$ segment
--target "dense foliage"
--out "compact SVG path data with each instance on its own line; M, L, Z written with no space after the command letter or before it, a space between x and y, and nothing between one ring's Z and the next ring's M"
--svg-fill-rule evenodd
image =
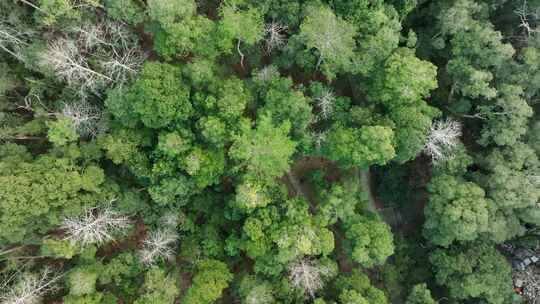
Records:
M540 114L540 0L222 0L1 0L0 5L0 303L137 304L283 303L346 304L522 303L540 298L540 285L532 289L540 280L538 265L523 265L523 252L540 255ZM515 278L526 273L534 278L519 285Z

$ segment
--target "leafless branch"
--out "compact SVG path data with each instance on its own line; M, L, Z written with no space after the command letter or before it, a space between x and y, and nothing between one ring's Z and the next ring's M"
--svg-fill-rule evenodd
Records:
M318 106L320 110L320 115L321 115L323 119L325 119L329 118L329 117L333 111L335 99L335 95L334 94L330 89L324 88L321 93L317 96L315 98L316 103Z
M272 50L276 49L280 49L285 46L286 42L286 37L285 32L287 31L288 27L284 25L274 22L265 25L265 49L267 53L271 53Z
M143 248L140 250L139 255L142 263L148 266L152 265L159 261L164 260L169 260L173 258L175 253L173 247L178 241L178 236L173 229L168 227L150 232L143 244Z
M330 271L328 267L321 265L317 265L312 261L304 258L294 263L289 266L289 278L291 282L295 287L304 291L306 295L310 296L311 298L315 298L315 293L319 290L324 287L324 282L323 278L329 275Z
M132 224L128 217L119 214L108 206L102 209L94 208L88 209L83 215L76 217L65 218L61 227L67 234L67 239L83 245L92 244L101 244L115 239L115 234L118 233L123 232Z
M18 281L14 284L8 287L9 283L2 287L2 291L0 294L0 302L4 304L35 304L40 303L42 297L47 294L58 289L55 284L63 277L63 274L56 274L49 268L44 268L39 274L27 273L20 274Z
M424 152L431 157L434 163L451 159L453 156L452 152L459 142L459 138L461 135L461 124L457 121L450 119L445 119L447 120L435 121L432 125L424 147Z

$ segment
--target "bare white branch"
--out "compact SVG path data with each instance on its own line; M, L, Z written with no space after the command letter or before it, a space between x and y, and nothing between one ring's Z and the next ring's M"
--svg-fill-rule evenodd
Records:
M102 208L104 209L93 208L89 209L82 215L78 217L65 218L61 227L67 233L67 238L73 242L83 244L81 245L94 244L101 244L115 239L115 234L122 233L132 224L128 217L120 214L109 207Z
M137 48L131 48L119 50L113 48L113 52L112 56L101 60L100 63L104 70L104 72L118 84L126 83L130 79L137 74L146 58L146 56Z
M314 298L317 291L324 287L324 277L329 275L331 271L328 267L322 265L318 265L312 261L304 258L294 263L289 266L289 278L292 284L297 288L304 291L306 295L311 296L309 297Z
M143 248L139 252L140 259L145 265L150 266L154 264L159 261L166 260L170 260L174 258L175 252L173 246L177 243L178 239L177 233L173 230L168 227L166 228L157 230L150 232L148 236L143 243Z
M284 25L274 22L265 25L265 49L267 53L271 53L272 50L276 49L280 49L284 47L286 43L287 39L285 33L287 31L288 27Z
M84 100L71 104L65 104L62 110L62 115L71 119L76 130L80 136L85 137L95 137L101 129L100 124L102 121L102 113L97 107L90 104L85 100Z
M424 152L431 157L435 164L439 162L453 158L453 151L460 141L459 138L462 134L461 129L461 124L457 121L450 119L435 121L432 125L424 147Z
M87 89L91 91L95 91L106 83L113 80L112 78L96 71L89 67L88 59L81 53L78 46L74 41L65 39L58 39L50 43L46 51L41 54L40 58L40 62L43 66L51 68L60 79L66 81L68 85L79 86L83 90Z
M532 22L536 22L539 18L540 16L540 12L538 8L534 11L529 10L528 4L527 0L524 0L522 6L514 11L518 16L520 19L520 23L519 27L525 28L524 29L526 33L528 37L529 36L534 33L535 33L539 32L537 28L531 25Z
M35 304L40 303L43 296L58 289L57 288L56 284L63 276L63 274L56 274L49 268L44 268L39 274L31 273L25 273L21 274L17 282L11 286L3 285L2 292L0 292L0 302L3 304Z
M330 89L324 88L321 93L317 96L315 97L315 101L318 106L320 110L320 115L321 115L323 119L325 119L329 118L333 111L334 107L335 100L335 96L334 94Z
M268 65L259 70L255 73L254 78L258 81L263 83L268 82L277 77L280 75L278 70L275 66L271 65Z

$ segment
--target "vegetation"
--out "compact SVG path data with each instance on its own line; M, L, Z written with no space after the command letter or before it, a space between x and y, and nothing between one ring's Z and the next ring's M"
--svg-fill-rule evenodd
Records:
M540 267L529 257L540 256L540 26L540 0L266 0L4 0L0 2L0 303L132 304L291 303L337 304L536 303L540 290Z

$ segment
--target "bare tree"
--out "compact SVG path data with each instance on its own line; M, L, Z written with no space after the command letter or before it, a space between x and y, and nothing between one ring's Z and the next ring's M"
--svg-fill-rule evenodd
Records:
M150 232L149 234L143 243L143 248L140 250L139 255L142 262L143 263L148 266L152 265L159 261L164 260L169 260L173 258L175 253L173 247L177 243L178 239L178 235L173 230L167 227Z
M99 61L105 72L116 84L121 84L125 83L130 79L137 74L146 58L146 56L137 48L134 47L120 50L112 48L112 55Z
M431 157L434 163L447 160L453 158L453 151L460 141L459 138L461 135L461 124L457 121L450 119L435 121L432 125L424 147L424 152Z
M278 70L275 66L271 65L268 65L257 71L254 76L256 80L263 83L268 82L274 78L278 77L280 75Z
M289 267L289 278L291 282L295 287L304 291L306 295L310 296L311 298L315 298L315 293L319 290L324 287L324 277L329 276L331 271L327 266L319 265L312 261L305 258L293 263Z
M287 31L288 27L279 23L272 22L267 24L266 24L264 29L265 35L265 49L267 53L271 53L272 50L276 49L280 49L284 47L286 43L287 39L285 33Z
M536 23L540 16L540 9L538 8L533 11L529 9L527 0L524 0L522 6L514 11L520 19L520 24L519 26L523 28L528 36L539 31L533 24Z
M320 115L321 115L323 119L327 119L332 113L334 108L335 99L335 95L334 94L330 89L326 88L324 88L320 93L319 95L315 97L316 104L317 104L320 110Z
M101 209L95 208L88 209L83 215L76 217L65 218L61 227L66 233L69 240L83 245L92 244L101 244L115 239L115 234L124 232L131 224L131 222L127 216L122 215L117 212L112 210L110 206Z
M95 137L99 131L103 129L101 125L103 116L101 111L97 107L92 105L84 99L78 102L70 104L64 104L62 111L62 115L71 119L76 130L79 135L83 137Z
M22 53L21 54L22 49L28 45L27 40L31 35L30 32L22 32L18 30L13 26L6 21L0 20L0 48L20 61L24 61Z
M51 269L46 267L39 274L31 273L24 273L20 275L18 281L11 285L8 281L6 284L0 284L1 289L0 296L0 302L3 304L35 304L40 303L43 296L58 289L57 288L56 284L63 276L63 274L54 273Z
M67 82L68 85L79 86L82 92L86 90L96 91L105 84L114 80L110 77L94 70L89 65L88 58L82 55L76 41L61 38L49 43L46 51L41 54L40 59L41 65L51 68L59 78Z

